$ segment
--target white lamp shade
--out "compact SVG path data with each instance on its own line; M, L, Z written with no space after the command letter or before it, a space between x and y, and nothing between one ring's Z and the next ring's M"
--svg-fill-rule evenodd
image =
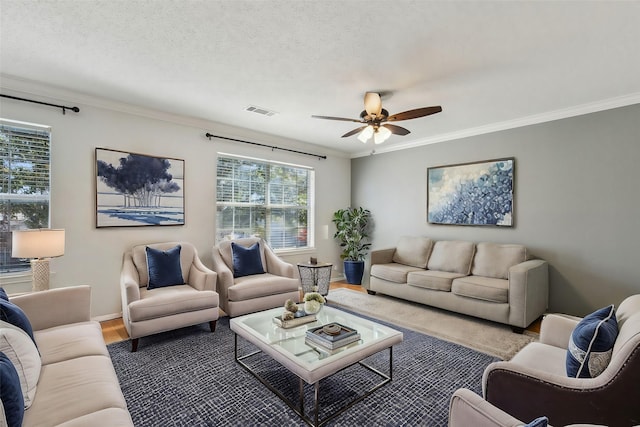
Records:
M369 139L373 135L374 131L373 127L369 125L358 135L358 138L361 142L366 143Z
M45 258L56 257L64 255L65 243L65 229L35 229L33 230L12 231L12 257L17 258Z
M390 130L383 126L382 126L377 129L377 131L373 134L375 144L379 144L385 141L390 137L392 133Z

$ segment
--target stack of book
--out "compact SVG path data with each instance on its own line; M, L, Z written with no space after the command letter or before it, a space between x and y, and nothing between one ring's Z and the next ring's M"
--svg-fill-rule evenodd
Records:
M350 328L338 323L333 323L310 329L306 332L305 342L311 346L331 351L360 340L361 337L357 330Z

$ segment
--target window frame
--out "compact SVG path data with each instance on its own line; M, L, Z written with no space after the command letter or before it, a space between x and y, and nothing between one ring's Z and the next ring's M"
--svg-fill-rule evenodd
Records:
M0 168L7 168L6 182L0 181L0 213L4 221L0 221L0 256L2 266L0 273L1 277L21 276L29 273L30 264L28 259L19 259L11 257L11 249L12 231L17 230L24 230L38 228L50 228L51 208L51 148L52 132L50 126L0 118L0 127L3 134L10 134L6 148L4 140L0 141L0 147L7 149L6 154L0 149ZM18 170L19 166L15 166L13 154L21 138L26 138L30 136L41 140L41 146L32 149L32 156L21 161L23 167L29 167L33 175L27 183L19 188L11 188L12 177L16 175L13 171ZM28 215L13 206L26 202L35 204L44 203L43 207L46 212L46 219L34 211L31 219L24 219ZM38 222L35 227L28 225L29 220ZM30 184L35 188L30 194L31 189L26 187ZM23 215L22 219L15 219L15 215ZM8 221L4 218L5 214L9 217ZM22 189L24 192L13 192Z
M315 169L309 166L227 153L218 152L216 162L216 234L215 239L217 244L225 239L232 238L239 235L222 235L220 229L228 229L221 227L220 208L222 206L237 208L242 207L259 210L264 208L264 236L259 235L271 245L273 250L278 253L296 253L314 250L314 231L315 218L314 214L315 196ZM255 164L257 168L263 168L267 169L280 167L289 168L306 171L306 207L301 207L297 205L282 203L272 203L271 198L272 185L274 184L270 171L265 172L265 177L262 196L263 203L255 202L222 201L219 192L221 186L220 179L231 179L219 176L220 159L225 159L237 162L247 162ZM273 211L278 209L283 211L292 209L306 212L306 246L282 246L270 241L269 236L272 222L270 220ZM254 228L251 218L248 227L233 227L234 232L236 229L249 228L250 233ZM241 181L232 176L231 180L235 182ZM288 240L283 235L283 241ZM236 214L234 210L234 220ZM249 184L251 189L251 180Z

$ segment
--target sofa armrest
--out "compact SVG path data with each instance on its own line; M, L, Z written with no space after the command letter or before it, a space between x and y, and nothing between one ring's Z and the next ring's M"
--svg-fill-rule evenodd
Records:
M212 254L213 268L217 275L216 286L218 294L219 293L221 301L228 301L228 290L234 283L233 273L224 261L218 248L214 247Z
M472 391L468 389L457 389L451 397L450 403L448 425L450 427L509 427L522 426L523 422L494 406Z
M133 262L132 254L129 252L124 255L123 265L121 271L120 283L121 287L121 295L123 303L123 308L140 299L140 280L138 272Z
M380 249L371 251L371 265L378 264L387 264L392 262L393 256L395 252L395 248L388 248L384 249Z
M206 267L197 256L194 259L189 271L189 285L200 291L216 291L217 273Z
M284 277L294 278L294 269L293 265L284 261L277 256L271 249L265 248L264 252L266 261L266 271L271 274Z
M544 317L541 326L539 342L564 349L568 349L568 344L572 333L576 326L579 322L580 318L570 316L554 314L549 314Z
M36 331L68 324L90 321L91 317L90 309L91 307L91 287L87 285L77 286L53 289L23 294L12 297L11 301L21 308L28 317L33 329Z
M548 294L549 290L548 277L548 265L546 261L538 259L534 259L520 263L510 268L508 273L509 285L509 303L510 307L509 318L509 324L518 327L526 328L534 321L544 313L548 306Z

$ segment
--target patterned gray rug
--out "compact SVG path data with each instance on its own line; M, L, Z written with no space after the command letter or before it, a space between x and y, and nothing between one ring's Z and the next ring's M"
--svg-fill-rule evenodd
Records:
M108 348L134 423L138 426L299 426L305 425L290 408L234 360L233 333L229 328L229 317L219 318L216 333L210 333L206 324L142 338L138 352L131 354L129 341L110 344ZM404 342L393 349L393 380L330 422L326 426L447 426L449 396L459 387L465 387L481 394L481 377L486 366L498 358L413 331L388 325L404 332ZM320 382L320 419L324 418L348 401L354 400L380 379L358 364ZM298 379L265 355L254 358L254 368L293 401L297 401ZM388 351L366 358L367 363L388 372ZM312 386L305 385L306 413L312 410ZM241 355L255 348L239 339Z
M380 294L373 295L348 289L333 289L328 296L328 303L333 306L388 321L394 324L468 347L484 353L490 354L505 360L509 360L524 346L538 338L538 334L527 331L522 334L514 333L510 326L484 320Z

